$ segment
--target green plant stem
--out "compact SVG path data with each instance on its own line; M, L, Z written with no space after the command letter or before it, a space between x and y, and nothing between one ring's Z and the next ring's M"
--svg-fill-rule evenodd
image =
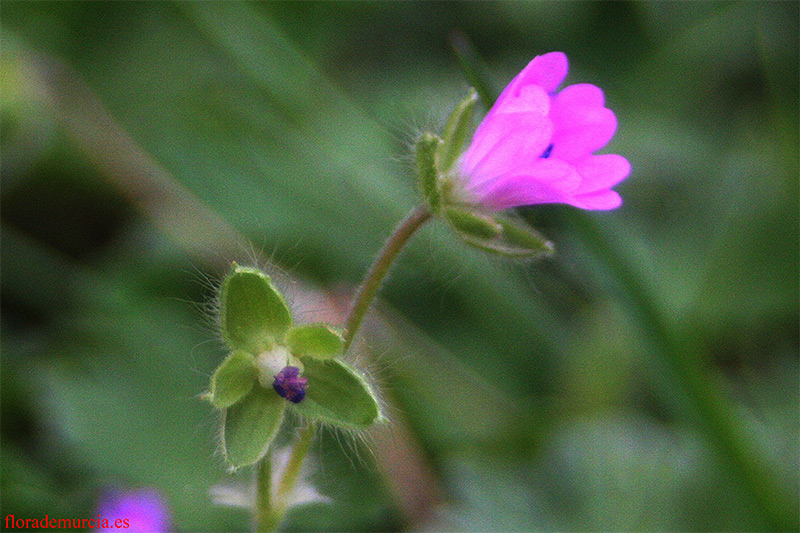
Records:
M392 264L405 244L418 228L422 226L432 215L426 204L417 207L400 223L387 241L368 272L361 285L351 307L345 328L344 341L345 351L349 348L372 302Z
M355 297L346 321L344 351L347 351L384 279L393 263L408 240L432 215L426 204L416 208L399 224L382 249L366 275ZM316 428L315 423L310 423L301 430L276 490L274 501L270 497L270 454L266 455L259 464L256 504L257 532L275 531L280 524L287 509L287 498L293 491L299 477L300 471L312 444Z
M271 477L272 472L271 457L271 453L267 453L258 463L256 477L257 489L255 507L255 512L256 530L260 532L270 531L274 530L275 525L272 524L272 516Z
M302 428L277 486L273 500L271 490L271 453L267 454L259 463L257 479L256 513L257 529L258 533L276 531L282 520L288 508L288 498L297 483L303 463L312 443L315 432L315 426L312 422Z
M298 479L303 463L312 443L315 432L315 424L310 423L302 429L290 456L277 488L276 494L276 498L285 504L285 500L294 488Z

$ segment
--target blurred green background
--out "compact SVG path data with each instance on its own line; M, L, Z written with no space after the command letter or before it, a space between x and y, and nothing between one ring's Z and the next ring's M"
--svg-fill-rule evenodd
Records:
M112 488L155 487L167 501L176 531L242 531L250 526L246 510L211 504L212 486L248 482L249 471L229 476L217 448L218 415L198 398L225 352L213 329L214 285L231 261L270 261L301 318L340 315L357 283L392 228L416 201L407 148L419 132L439 128L468 85L450 44L471 41L482 74L497 91L535 55L560 49L570 57L569 82L601 85L620 123L607 150L629 158L633 174L617 188L625 202L618 211L587 213L588 228L567 205L521 209L521 214L556 243L558 255L542 262L511 264L467 248L437 220L416 235L392 273L362 340L357 360L382 389L390 425L359 438L326 432L316 446L315 486L333 501L296 508L283 527L292 530L759 530L770 525L690 411L660 352L664 338L708 371L696 379L729 403L754 459L764 462L791 505L798 494L798 2L204 3L3 1L2 21L2 517L91 517L101 493Z

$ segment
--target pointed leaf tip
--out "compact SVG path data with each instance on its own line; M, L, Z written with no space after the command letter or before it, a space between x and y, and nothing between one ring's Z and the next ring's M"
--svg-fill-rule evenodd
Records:
M466 207L448 207L445 211L445 217L462 240L468 244L483 250L508 257L533 259L551 255L554 250L553 245L535 230L523 223L510 220L499 215L483 213L477 210Z
M542 256L551 255L554 251L554 245L538 232L523 222L517 222L502 218L498 218L498 222L503 226L503 231L502 235L505 241L510 245L529 250L530 256Z

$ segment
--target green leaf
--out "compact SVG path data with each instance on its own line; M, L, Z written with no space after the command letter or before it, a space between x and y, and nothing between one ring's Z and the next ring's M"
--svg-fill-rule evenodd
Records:
M234 263L232 271L223 282L221 294L221 314L222 334L232 349L242 349L254 354L262 352L281 339L292 324L291 314L285 300L266 274L254 268L242 267Z
M441 195L438 182L439 178L436 165L436 155L442 141L438 136L430 133L424 133L417 142L415 148L416 160L416 164L415 168L420 192L428 203L433 213L437 211L441 203Z
M362 375L348 364L336 359L323 360L312 358L305 358L304 376L308 378L308 384L305 399L295 406L299 413L309 418L348 428L364 428L381 419L379 406L375 394Z
M552 244L532 228L521 222L516 222L497 215L490 215L473 210L448 208L445 213L446 218L459 236L463 240L468 244L483 250L508 257L532 259L549 255L554 251Z
M257 371L254 365L254 359L252 355L242 350L236 350L225 359L217 369L211 379L210 398L213 405L218 408L227 408L234 404L251 390L257 376Z
M297 326L289 330L286 337L286 342L292 354L297 357L307 356L311 356L319 358L332 358L341 354L343 350L344 342L341 331L328 325L319 323Z
M476 103L478 100L478 93L472 88L467 97L461 101L450 116L445 127L443 137L443 141L439 146L437 153L437 166L439 173L443 175L447 173L458 158L462 153L464 144L469 137L471 129L471 121Z
M224 443L226 460L233 466L237 468L255 463L265 455L282 422L286 404L285 400L272 390L266 389L260 386L256 386L240 401L226 410L224 424Z

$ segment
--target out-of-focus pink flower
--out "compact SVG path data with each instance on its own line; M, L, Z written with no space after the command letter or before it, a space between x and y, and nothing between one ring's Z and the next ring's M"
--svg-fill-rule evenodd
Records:
M549 203L563 203L585 209L612 209L621 205L621 197L610 188L628 176L631 166L623 156L613 154L593 155L595 151L605 146L614 134L617 124L615 114L605 107L602 89L590 84L569 85L559 92L555 91L567 75L567 56L559 51L535 57L505 88L474 134L471 144L462 157L459 168L467 198L491 210L500 210L518 206Z
M168 512L162 499L156 491L151 489L142 489L129 491L112 491L105 495L98 506L98 527L94 530L99 532L112 530L123 531L127 533L168 533L170 529Z

